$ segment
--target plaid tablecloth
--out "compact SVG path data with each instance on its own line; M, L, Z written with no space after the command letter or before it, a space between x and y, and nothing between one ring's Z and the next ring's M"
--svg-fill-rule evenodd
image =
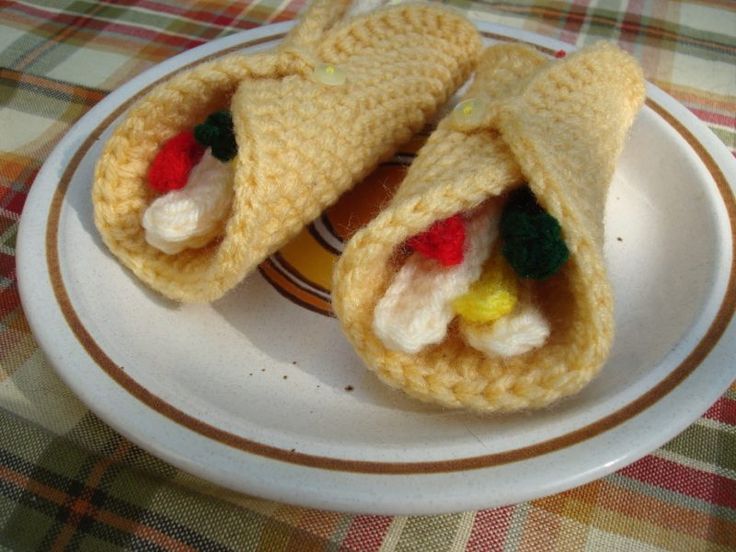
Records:
M16 233L25 198L44 159L71 125L111 90L143 70L186 49L237 31L296 17L304 2L283 0L0 0L0 545L9 550L67 549L204 550L538 550L736 550L736 385L720 398L701 419L659 450L611 476L558 495L508 507L429 517L390 517L322 512L260 500L218 488L160 461L118 435L81 404L52 371L31 334L19 302L14 258ZM736 149L736 2L728 0L672 1L640 0L477 2L451 0L473 17L524 29L580 45L602 38L616 40L642 62L647 78L686 105L718 135L732 152Z

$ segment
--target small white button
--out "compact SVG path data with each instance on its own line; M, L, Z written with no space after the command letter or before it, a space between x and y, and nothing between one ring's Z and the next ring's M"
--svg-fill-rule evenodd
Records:
M487 101L481 98L471 98L461 102L455 106L452 116L454 120L464 126L469 125L475 125L481 122L487 110Z
M346 73L339 67L332 64L321 64L315 67L313 74L314 79L317 81L330 86L338 86L343 85L346 81Z

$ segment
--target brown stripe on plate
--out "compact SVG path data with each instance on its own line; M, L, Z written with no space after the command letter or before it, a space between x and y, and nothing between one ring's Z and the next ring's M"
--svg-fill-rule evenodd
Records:
M267 259L258 266L260 273L278 293L302 307L322 315L329 317L334 317L332 311L330 302L320 297L309 290L304 289L290 279L284 274L279 269L270 259ZM297 278L299 273L295 273Z
M275 267L277 262L282 268L280 272L286 276L290 275L303 284L306 291L309 286L310 287L326 296L330 296L331 291L302 275L297 268L284 258L280 251L276 251L272 256L276 262L274 265Z

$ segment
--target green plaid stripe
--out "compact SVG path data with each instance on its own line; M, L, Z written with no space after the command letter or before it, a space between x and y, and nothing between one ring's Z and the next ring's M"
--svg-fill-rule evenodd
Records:
M712 470L736 479L736 432L730 433L728 426L712 425L704 425L700 422L691 426L665 446L664 450L698 461ZM709 447L705 445L715 441L719 442L719 447Z
M74 87L40 77L22 78L21 73L9 70L3 70L0 74L0 99L7 109L12 109L18 112L33 114L38 113L38 104L39 96L43 96L43 116L52 120L62 121L71 124L77 120L92 106L106 94L101 91L83 87Z
M226 501L203 497L173 483L176 471L113 433L91 415L87 416L73 432L78 438L58 437L11 414L0 410L0 439L4 446L0 452L0 515L2 544L16 550L63 549L115 549L124 548L154 550L233 550L248 542L256 542L269 524L266 517L254 512L245 517L241 508ZM276 523L278 534L289 534L286 523ZM98 455L80 445L79 441L96 450Z

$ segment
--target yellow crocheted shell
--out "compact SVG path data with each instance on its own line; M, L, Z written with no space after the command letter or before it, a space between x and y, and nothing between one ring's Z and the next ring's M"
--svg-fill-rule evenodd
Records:
M97 164L92 195L96 224L109 250L143 282L169 298L185 302L212 301L222 296L268 255L278 249L324 209L421 128L473 70L481 50L478 33L468 19L440 7L409 5L388 8L346 20L347 1L318 0L277 50L250 55L232 55L177 74L139 100L108 141ZM146 244L140 217L154 196L146 184L147 170L162 143L174 135L203 121L210 112L231 106L238 150L235 164L233 207L222 234L204 247L169 256ZM321 63L335 64L347 73L347 83L331 87L312 78L314 69Z
M613 300L602 257L604 208L607 190L627 133L646 94L641 70L632 58L611 44L600 44L558 61L548 61L542 55L523 45L492 46L482 56L475 82L465 97L486 99L485 116L468 126L451 116L443 120L425 145L389 206L350 240L335 270L332 305L356 351L384 382L424 401L486 412L539 408L581 389L598 372L607 357L613 338ZM388 350L372 331L373 311L397 270L396 249L409 237L426 229L435 221L471 209L491 197L500 195L526 180L542 206L560 222L571 257L560 275L537 285L537 296L553 328L545 346L515 358L490 358L466 345L452 324L447 339L414 355Z

